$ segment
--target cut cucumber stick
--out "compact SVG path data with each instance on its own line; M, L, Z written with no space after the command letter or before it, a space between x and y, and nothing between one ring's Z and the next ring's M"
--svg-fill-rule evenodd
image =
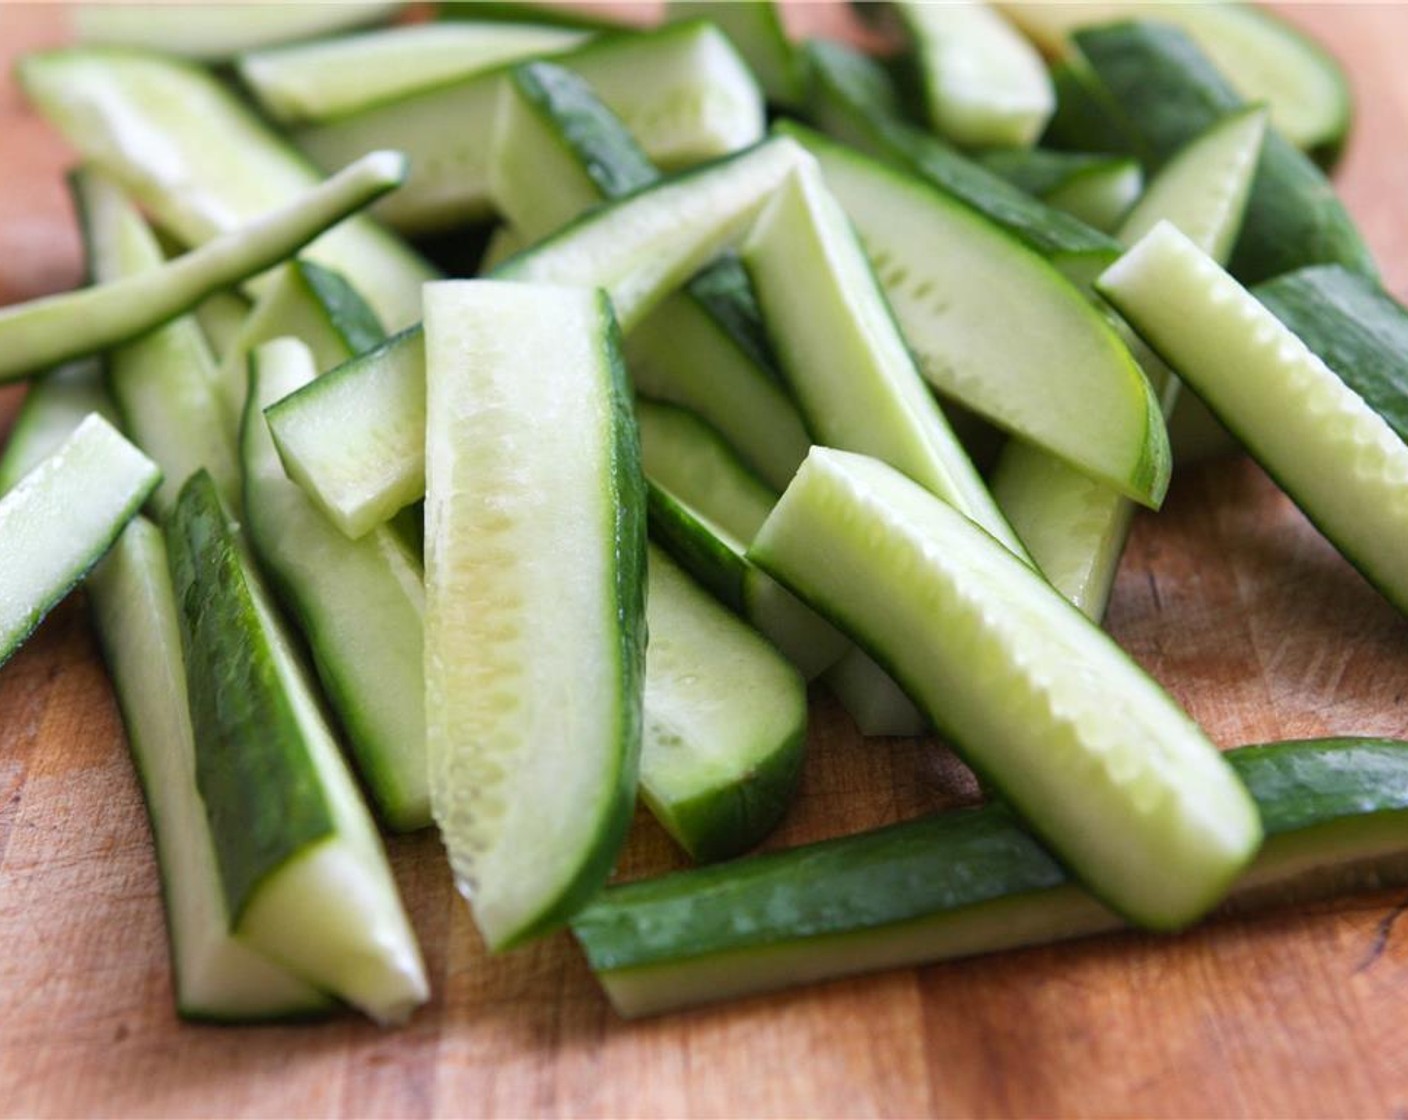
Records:
M752 559L845 631L892 675L977 771L990 781L1098 897L1143 926L1172 929L1193 921L1215 903L1254 853L1261 838L1254 807L1211 743L1177 704L1106 636L1033 572L965 518L883 463L834 449L815 448L748 551Z
M470 898L476 923L492 949L504 948L563 923L603 885L627 831L637 778L644 664L645 499L635 432L610 304L596 291L485 281L431 284L426 290L426 712L432 804L459 888Z

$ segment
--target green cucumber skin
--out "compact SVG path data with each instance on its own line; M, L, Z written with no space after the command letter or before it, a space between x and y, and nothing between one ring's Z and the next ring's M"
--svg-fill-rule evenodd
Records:
M1041 198L1066 186L1086 174L1128 164L1130 158L1115 155L1086 152L1069 152L1038 148L1026 149L998 149L975 154L975 160L988 170L1029 194Z
M1091 67L1142 138L1149 167L1156 168L1221 117L1245 108L1243 101L1186 34L1166 25L1119 24L1075 33L1074 40ZM1339 264L1374 278L1378 273L1370 253L1349 214L1316 164L1273 129L1266 137L1241 234L1233 253L1229 271L1248 284L1314 264Z
M678 564L728 608L741 616L746 616L746 597L745 584L750 565L741 554L728 546L687 507L655 484L646 482L649 536L676 560Z
M177 597L197 753L197 782L207 806L228 911L234 929L263 880L303 849L335 833L335 822L280 681L251 593L244 555L209 475L202 470L186 483L165 528L173 588ZM270 786L282 791L277 807L266 805Z
M1147 154L1139 137L1121 117L1106 91L1081 57L1075 55L1052 64L1051 71L1057 98L1056 110L1042 138L1041 145L1050 150L1073 152L1094 152L1116 155L1131 154L1142 161Z
M300 278L320 307L326 311L329 325L346 348L349 358L378 346L386 339L386 332L376 312L349 281L339 272L310 260L298 260L296 265Z
M835 946L833 961L812 978L835 977L856 972L860 940L928 920L936 935L984 920L984 907L1007 902L1007 918L1023 935L1005 948L1064 939L1120 925L1091 898L1079 906L1079 888L1002 804L947 812L865 833L610 888L572 923L593 971L610 987L613 977L658 974L657 989L668 993L671 969L719 958L721 964L744 954L774 954L775 976L759 990L786 985L788 948ZM1302 837L1307 844L1341 829L1366 835L1375 822L1403 833L1408 824L1408 744L1392 740L1332 739L1284 742L1231 750L1226 757L1255 798L1269 843L1242 883L1264 879L1257 902L1294 891L1295 883L1276 876L1281 841ZM992 949L910 953L903 959L865 963L865 968L924 963ZM667 993L648 1011L675 1007ZM1386 868L1394 880L1408 877L1408 868ZM1235 888L1227 910L1239 904L1243 889Z
M1408 311L1385 290L1363 274L1335 265L1322 265L1283 275L1253 288L1252 293L1385 420L1401 438L1408 442Z

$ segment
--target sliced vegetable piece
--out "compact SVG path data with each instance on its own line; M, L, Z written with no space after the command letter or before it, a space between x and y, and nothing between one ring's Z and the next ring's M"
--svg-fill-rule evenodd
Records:
M667 0L666 19L671 22L700 19L712 22L726 34L756 77L770 103L789 108L799 107L805 98L807 77L804 58L789 37L778 3L774 0Z
M441 282L426 288L426 707L432 804L458 883L472 904L476 923L492 949L509 947L566 921L606 880L629 823L637 778L644 662L645 500L636 434L610 305L600 292L488 281Z
M1156 401L1127 348L1079 292L1028 250L924 183L812 133L788 127L818 160L826 181L854 225L905 338L929 382L1001 426L1038 443L1146 504L1158 506L1166 489L1170 470L1167 443ZM838 443L824 431L802 403L812 429L822 442ZM1020 324L1001 313L1013 300L1024 306Z
M1408 447L1384 420L1245 289L1170 224L1160 224L1099 279L1097 287L1186 384L1192 387L1323 533L1400 611L1408 610Z
M429 995L420 955L373 824L320 710L319 703L251 568L207 473L200 472L187 483L166 526L168 557L179 616L196 750L196 778L212 834L226 910L235 936L308 982L356 1006L381 1023L401 1021Z
M120 705L127 737L151 822L165 905L176 1006L183 1018L229 1022L303 1016L333 1010L333 1000L231 935L210 827L196 782L196 757L175 601L161 531L140 516L130 523L106 558L89 577L88 588L103 653Z
M249 302L232 290L212 294L196 306L195 315L205 336L210 349L217 361L221 359L242 329L251 307Z
M1145 147L1145 165L1155 170L1215 121L1246 108L1246 104L1186 34L1169 25L1134 23L1079 31L1074 38L1078 47ZM1248 284L1311 264L1338 263L1373 276L1377 272L1368 249L1348 213L1321 171L1303 154L1273 129L1264 143L1244 223L1229 269Z
M765 640L714 601L656 547L649 549L648 627L640 781L643 801L676 841L698 862L730 858L756 845L777 825L790 805L799 780L807 722L806 690L800 674Z
M395 830L413 830L431 824L425 742L423 643L424 590L422 565L391 527L381 526L353 542L329 523L285 473L272 442L261 408L312 381L318 368L309 347L294 339L281 339L260 346L251 357L250 390L241 435L244 476L244 521L258 558L306 637L314 666L353 751L358 768L382 818Z
M1006 806L994 805L944 813L870 832L612 888L574 921L574 932L617 1011L630 1018L807 982L1064 940L1118 928L1120 920L1072 882L1065 871L1024 831ZM1234 887L1228 909L1246 909L1401 883L1408 877L1403 851L1408 840L1408 747L1399 741L1350 739L1287 742L1230 751L1227 760L1253 796L1268 838L1258 857Z
M816 447L750 547L749 557L848 633L898 681L931 720L1099 898L1141 925L1165 929L1187 925L1216 904L1262 840L1254 806L1213 745L1176 703L1105 635L1036 574L970 521L891 468L867 457Z
M963 147L1030 147L1037 140L1054 109L1055 96L1047 69L1035 49L983 0L958 0L938 5L917 0L896 0L895 8L911 40L924 90L927 119L940 135Z
M1322 45L1300 32L1273 11L1252 4L1232 2L1160 3L1156 7L1134 0L1109 0L1058 4L1013 0L1001 0L998 7L1052 57L1068 56L1072 50L1070 38L1076 29L1131 19L1149 19L1179 27L1223 74L1246 102L1267 104L1275 128L1294 144L1322 161L1331 161L1346 137L1352 116L1350 87L1342 68Z
M747 147L762 136L764 124L762 98L750 73L722 33L706 23L671 26L649 34L606 37L555 59L587 81L622 120L654 162L672 170ZM382 215L397 228L425 232L488 216L489 137L502 85L502 72L492 72L409 94L300 132L296 141L322 167L335 167L365 151L391 144L409 155L414 166L409 184L381 208ZM419 56L412 50L398 67L416 66Z
M7 661L49 612L96 565L160 481L160 470L97 414L90 414L52 451L20 478L0 499L0 665Z
M188 245L198 245L246 225L297 200L319 182L319 174L205 70L169 58L112 48L72 48L26 55L17 66L22 88L36 107L84 157L113 175L145 211ZM419 319L419 288L436 272L400 241L360 216L339 226L310 245L307 256L348 276L391 330L401 329Z
M824 681L854 721L863 737L926 735L930 729L928 720L882 667L857 646L852 646L824 675Z
M467 3L451 0L437 5L440 19L471 19L477 21L529 21L548 26L593 31L618 31L646 29L652 24L639 10L628 11L618 6L615 10L560 0L471 0Z
M1131 157L1102 154L1065 152L1039 148L995 150L983 153L977 158L986 168L1057 209L1070 214L1095 229L1107 233L1114 231L1138 198L1143 188L1143 172L1138 162Z
M112 282L0 309L0 380L23 376L53 364L114 346L159 326L191 309L204 297L270 267L404 179L405 159L394 152L370 153L296 201L235 232L222 235L174 261Z
M116 411L104 387L101 363L96 359L81 359L49 372L36 379L27 391L0 455L0 496L10 490L30 470L59 447L89 413L99 413L115 427L118 423Z

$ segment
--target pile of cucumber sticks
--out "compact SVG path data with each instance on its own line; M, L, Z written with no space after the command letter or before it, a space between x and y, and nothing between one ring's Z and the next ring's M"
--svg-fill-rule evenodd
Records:
M424 967L377 832L437 826L481 934L498 951L569 925L618 1011L634 1016L809 980L1065 938L1121 926L1178 930L1216 909L1408 879L1408 743L1346 738L1245 747L1225 754L1099 627L1135 507L1159 507L1175 460L1240 444L1390 603L1408 609L1408 314L1380 288L1370 254L1326 178L1351 120L1344 78L1324 51L1260 10L1229 4L1160 7L1162 22L1129 22L1136 4L862 4L893 55L789 36L770 0L684 1L646 28L531 3L446 5L434 22L333 35L395 14L395 5L77 9L81 45L25 56L17 74L29 100L83 157L71 180L92 283L79 291L0 310L0 379L34 379L0 463L0 662L84 579L154 825L181 1015L230 1021L317 1014L344 1004L396 1023L429 996ZM788 811L803 763L809 683L830 689L867 736L939 733L983 780L987 804L744 860ZM607 888L638 796L700 869ZM414 247L457 250L494 221L482 260L441 271Z

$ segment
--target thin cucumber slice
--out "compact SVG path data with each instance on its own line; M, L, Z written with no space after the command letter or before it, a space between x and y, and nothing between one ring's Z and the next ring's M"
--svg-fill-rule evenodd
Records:
M392 828L405 831L429 826L431 819L425 744L423 642L424 591L422 566L397 533L383 525L354 543L332 526L283 471L261 409L313 380L318 366L308 346L294 339L281 339L260 346L251 357L250 391L240 439L244 474L244 522L259 560L306 637L313 663L380 815Z
M95 566L161 480L159 469L98 414L90 414L52 451L0 497L0 665L8 660L48 613Z
M1098 622L1103 616L1133 516L1129 502L1116 491L1022 440L1011 440L1004 449L992 477L993 494L1047 579L1086 615ZM1251 110L1216 123L1162 169L1121 230L1122 239L1144 230L1165 214L1209 252L1226 261L1240 228L1265 132L1265 116L1261 110ZM1178 383L1158 356L1140 343L1133 347L1170 422L1170 444L1175 420L1181 421L1183 432L1198 424L1206 428L1216 424L1197 397L1180 393Z
M646 395L680 404L704 416L729 438L743 456L780 489L792 476L811 443L796 409L783 388L746 275L735 259L723 258L695 277L682 292L671 296L632 330L627 359L637 389ZM623 125L578 77L559 67L541 63L515 68L509 79L509 91L501 105L492 180L498 203L518 231L535 240L603 201L620 197L658 181L658 173Z
M1323 533L1399 610L1408 610L1408 448L1384 420L1247 291L1171 225L1161 223L1100 279L1097 287L1186 384L1192 387Z
M819 162L828 187L840 201L857 232L922 373L931 384L994 423L1041 446L1145 505L1157 508L1166 492L1171 467L1167 439L1157 401L1133 357L1100 313L1082 295L1035 254L926 183L796 126L787 129ZM1015 319L1004 309L1021 305L1023 313Z
M169 512L184 481L202 466L209 471L226 503L238 496L239 472L234 445L221 421L215 390L215 364L202 331L193 317L183 316L108 352L108 386L130 439L162 469L163 481L152 497L152 510L160 520ZM153 233L117 184L100 172L88 168L72 178L91 271L97 283L114 282L162 267L166 260Z
M426 410L424 335L417 325L328 373L268 409L268 423L286 471L345 535L356 540L424 495Z
M743 249L743 256L785 372L810 429L825 443L881 457L976 521L1018 554L1024 554L1019 540L1006 524L979 476L920 377L854 231L815 167L806 167L788 178L759 219Z
M962 147L1031 147L1037 140L1055 108L1055 95L1049 75L1039 54L1016 30L982 0L961 0L937 5L916 0L897 0L895 7L911 40L924 90L928 122L944 137Z
M196 759L175 601L161 531L139 516L122 532L108 557L92 572L87 585L103 653L121 708L125 729L152 826L166 912L176 1006L182 1018L232 1022L307 1015L332 1010L333 1000L231 936L210 828L196 782Z
M806 47L813 78L808 116L824 131L928 182L1005 229L1078 283L1090 280L1118 255L1119 245L1104 234L1030 196L924 131L907 125L902 119L898 95L881 64L839 43L814 41Z
M730 858L758 844L778 823L791 802L799 781L807 721L806 689L801 676L767 641L728 612L688 578L662 551L652 546L648 554L647 645L640 782L642 798L671 836L698 862Z
M1084 30L1074 36L1079 49L1139 140L1146 166L1156 169L1212 124L1247 105L1186 34L1169 25L1136 23ZM1311 264L1339 263L1371 276L1376 272L1371 256L1350 215L1321 171L1300 151L1273 129L1266 137L1244 223L1230 264L1231 272L1248 284Z
M764 132L763 99L746 67L721 32L707 24L688 24L639 35L607 37L554 59L584 79L624 122L654 162L675 170L755 144ZM490 72L402 96L298 133L296 142L322 167L336 167L363 152L391 144L409 155L414 166L410 183L379 210L383 217L398 228L423 232L451 227L489 215L489 137L502 85L502 72ZM411 52L394 66L402 68L417 66L418 54Z
M393 152L369 154L289 205L231 233L224 234L171 262L112 282L0 309L0 380L15 379L56 363L124 343L190 310L207 295L269 268L404 179L405 160Z
M1101 232L1112 233L1139 197L1143 188L1143 171L1138 161L1126 156L1086 153L1075 153L1033 148L988 151L978 157L983 166L1055 208L1065 212Z
M61 445L88 414L99 413L115 427L118 423L116 411L104 387L101 363L95 359L82 359L41 375L28 389L0 456L0 496L11 490L20 479Z
M226 910L235 936L311 984L358 1007L379 1022L399 1022L429 996L421 958L374 827L321 712L319 703L254 575L208 475L201 472L186 484L166 527L168 558L179 617L196 750L196 778L211 830Z
M234 291L225 291L212 294L198 304L194 313L205 336L210 350L217 361L222 358L241 331L251 309L250 303Z
M573 930L618 1013L632 1017L814 981L1064 940L1119 928L1119 919L1078 887L1002 805L944 813L871 832L612 888L574 921ZM1251 792L1267 833L1266 845L1233 889L1228 909L1246 909L1401 883L1408 875L1403 853L1408 836L1408 751L1403 743L1380 740L1323 740L1273 744L1230 751L1227 760Z
M529 58L561 53L581 46L588 37L581 32L539 25L490 22L442 23L403 26L354 36L344 36L245 54L237 61L238 74L266 112L284 126L329 121L412 92L468 78Z
M533 283L600 287L608 292L623 330L627 332L688 277L743 237L769 198L793 169L812 162L798 144L786 137L773 137L751 148L701 168L673 177L588 213L569 226L496 268L495 278Z
M1334 265L1314 267L1279 277L1253 288L1253 294L1383 418L1401 438L1408 442L1408 311L1375 282L1359 274Z
M71 16L75 37L81 43L143 48L205 61L226 60L246 50L328 34L381 21L393 15L404 4L358 0L351 2L303 5L292 4L208 3L188 9L164 3L85 3L72 6Z
M646 478L692 508L705 514L712 525L745 548L759 529L777 500L777 495L740 463L724 441L704 421L683 409L642 400L635 403L640 434L642 463Z
M259 345L280 337L296 337L311 348L317 371L326 372L379 345L386 337L373 311L343 277L310 261L294 260L280 267L277 275L261 295L242 328L221 361L217 382L221 402L233 431L239 427L244 412L249 357Z
M769 103L787 108L797 108L802 104L806 93L807 75L804 58L789 37L777 0L668 0L665 11L667 22L707 20L720 28L728 37L756 77Z
M749 557L856 639L890 673L933 721L1097 896L1138 924L1166 930L1188 924L1216 904L1262 840L1254 806L1215 748L1176 703L1105 635L1036 574L961 515L882 462L832 449L815 448L748 551Z
M924 735L931 731L928 720L883 668L858 647L852 646L824 675L824 681L854 721L861 734L866 737L910 737Z
M628 828L637 778L644 663L645 498L635 429L610 305L600 292L480 280L435 284L426 288L426 706L432 803L459 887L470 898L476 923L492 949L505 948L563 923L603 885Z
M26 55L18 65L18 76L28 98L82 155L115 177L143 209L188 245L198 245L240 228L296 201L319 182L319 174L203 69L160 56L111 48L77 48ZM347 275L390 329L399 329L419 319L419 286L436 273L402 243L366 219L357 217L318 239L306 252L314 260Z
M1346 138L1352 115L1350 87L1342 68L1324 48L1266 8L1241 3L1213 2L1149 4L1132 0L1050 4L1001 0L998 7L1051 57L1070 55L1072 33L1080 28L1130 19L1151 19L1176 26L1189 35L1246 102L1267 104L1275 128L1295 145L1323 159L1336 152Z

